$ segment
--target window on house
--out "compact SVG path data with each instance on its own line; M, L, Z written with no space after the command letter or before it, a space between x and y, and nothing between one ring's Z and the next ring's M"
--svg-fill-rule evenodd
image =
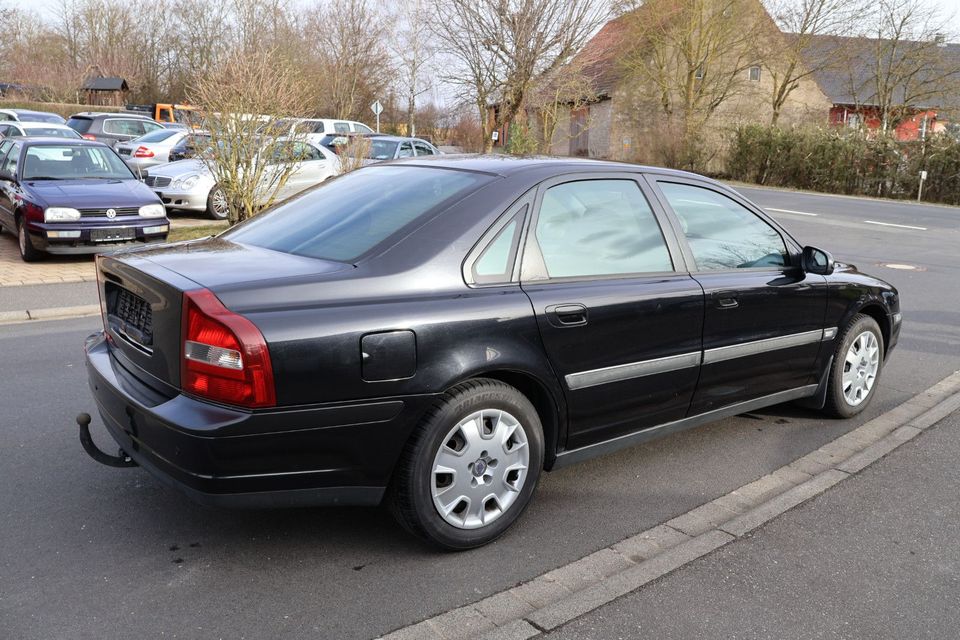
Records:
M752 66L749 70L749 81L759 82L761 78L761 66Z
M702 64L695 69L695 79L702 79L704 76L704 68Z

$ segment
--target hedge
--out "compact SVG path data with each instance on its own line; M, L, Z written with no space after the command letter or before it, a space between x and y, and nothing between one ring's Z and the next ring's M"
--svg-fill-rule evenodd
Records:
M732 179L761 184L835 193L900 198L917 198L921 170L928 172L923 192L923 201L960 205L960 141L949 135L935 135L924 141L903 142L884 135L867 136L861 133L835 129L791 129L754 125L740 126L733 134L725 172Z

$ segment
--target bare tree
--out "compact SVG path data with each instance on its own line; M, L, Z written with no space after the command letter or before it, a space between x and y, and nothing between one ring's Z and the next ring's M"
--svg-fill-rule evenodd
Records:
M398 5L398 19L401 25L393 46L394 53L397 59L401 90L406 99L406 118L408 135L416 136L417 98L431 89L432 85L425 73L437 50L432 44L426 12L426 0L401 0Z
M307 89L297 82L297 76L291 63L269 50L246 52L239 50L220 67L198 77L191 93L192 101L204 111L204 127L210 134L211 153L203 155L203 159L216 182L216 188L222 190L229 205L231 223L242 221L271 205L301 160L296 154L295 139L263 137L260 132L266 113L276 118L296 115L302 107L304 95Z
M771 125L777 125L787 99L800 85L803 80L819 72L845 63L847 56L842 45L831 47L831 55L819 56L809 55L819 36L827 34L837 36L850 35L859 25L866 3L862 0L768 0L767 5L770 13L784 33L772 29L766 41L765 54L761 58L763 68L769 73L773 83L771 98Z
M748 0L649 0L640 9L625 15L627 36L623 40L627 48L621 59L622 66L634 80L642 98L659 111L664 124L671 133L664 138L672 145L659 150L669 164L696 169L703 169L703 136L706 126L720 106L743 91L749 67L759 64L762 57L758 44L767 25L764 21L768 19L759 3Z
M875 0L875 18L869 50L869 63L872 67L872 74L866 86L859 87L860 95L867 95L867 101L876 105L881 122L881 131L887 131L896 126L898 122L916 108L942 102L960 81L960 66L953 57L943 55L941 48L949 34L949 19L924 0Z
M557 128L564 115L582 108L597 99L596 91L591 80L583 69L593 61L578 55L572 62L557 69L550 74L541 78L530 93L526 103L537 124L537 136L539 140L541 153L550 153L557 136Z
M595 0L433 0L435 19L434 32L448 57L457 63L460 72L448 76L471 89L484 127L487 151L492 144L490 133L512 121L524 105L524 100L537 79L552 72L570 60L608 15L606 4ZM498 102L494 118L488 118L486 111L491 100Z

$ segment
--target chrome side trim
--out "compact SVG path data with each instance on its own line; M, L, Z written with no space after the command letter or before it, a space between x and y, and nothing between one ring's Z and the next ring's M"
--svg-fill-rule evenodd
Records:
M704 365L762 353L820 342L823 338L824 330L816 330L805 332L721 347L705 350L703 356Z
M605 454L714 421L788 401L814 396L818 388L817 383L776 393L752 400L742 402L697 415L620 436L606 441L559 453L552 469L558 469L588 459Z
M838 332L838 327L833 327L831 328L827 328L823 330L823 336L822 340L827 341L831 340L835 338Z
M701 351L681 354L598 369L565 375L566 384L571 391L609 383L699 366L701 362Z

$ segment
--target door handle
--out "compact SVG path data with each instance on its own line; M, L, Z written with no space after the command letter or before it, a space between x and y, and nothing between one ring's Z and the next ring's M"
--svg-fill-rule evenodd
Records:
M739 305L737 292L733 291L721 291L714 294L714 298L716 299L716 306L721 309L733 309L738 307Z
M561 304L548 306L545 311L550 323L559 327L570 327L581 326L587 324L588 316L587 310L585 306L581 304Z

